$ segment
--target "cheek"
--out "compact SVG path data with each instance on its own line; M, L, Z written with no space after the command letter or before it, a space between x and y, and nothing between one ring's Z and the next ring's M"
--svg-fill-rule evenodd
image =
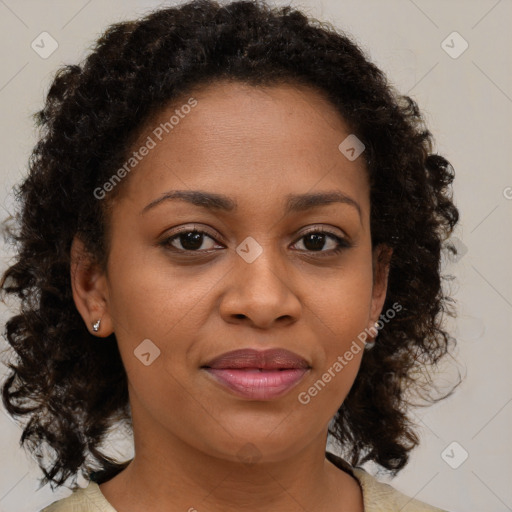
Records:
M323 322L330 328L332 336L329 337L329 349L341 349L367 327L371 309L373 280L371 263L371 259L361 254L352 258L352 262L336 273L331 278L316 289L315 298L311 303L311 307L320 315Z
M317 328L318 347L314 363L314 371L309 379L297 391L297 399L300 406L305 408L311 416L321 418L327 421L334 416L345 399L357 376L364 352L364 343L359 337L368 325L371 303L371 280L364 277L364 273L354 274L349 277L330 282L329 287L322 287L321 292L317 294L316 308L311 318Z
M311 316L313 322L317 325L319 349L316 360L316 370L305 387L301 387L303 400L298 401L303 404L309 403L313 409L318 408L318 414L330 414L334 415L348 393L357 375L364 352L364 343L359 337L368 326L371 307L373 277L370 257L366 254L358 253L342 270L341 267L329 281L318 288L310 305L315 315Z
M174 327L182 317L194 308L208 292L212 285L206 273L202 276L198 276L198 271L192 267L174 267L152 249L150 255L134 250L122 252L113 248L111 255L112 264L109 273L110 288L109 305L115 321L134 338L153 336L157 338L163 335Z
M135 251L126 251L122 253L111 250L111 261L115 262L109 270L109 306L120 351L127 372L134 371L133 378L138 380L138 373L147 370L134 355L141 351L140 347L144 340L150 340L152 344L146 343L150 351L159 355L149 368L152 375L156 372L169 373L182 379L187 377L183 365L175 363L186 358L192 340L196 337L199 326L207 320L209 299L224 272L214 272L206 267L201 272L197 267L173 267L165 262L165 258L157 256L150 261L148 256L143 257Z

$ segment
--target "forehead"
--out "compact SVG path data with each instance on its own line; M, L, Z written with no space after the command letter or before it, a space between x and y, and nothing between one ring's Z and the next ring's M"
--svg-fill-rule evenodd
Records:
M266 144L270 150L284 150L305 151L304 142L311 141L306 145L318 144L320 139L324 139L326 143L310 156L320 156L320 152L328 147L333 138L337 141L341 133L349 133L350 130L333 105L315 89L302 85L288 83L270 86L253 86L245 83L221 81L213 84L202 86L160 112L149 126L156 126L169 120L173 113L180 110L193 95L198 105L176 125L169 135L173 134L181 139L190 138L201 138L201 143L206 147L227 144L233 151L237 147L248 152L259 149L257 145Z
M363 157L350 161L340 152L339 145L350 133L350 129L332 104L316 90L302 85L286 84L261 87L235 82L218 82L194 89L157 113L144 127L134 150L150 141L151 148L141 160L131 178L128 192L132 199L148 202L169 189L201 188L225 193L259 195L263 202L273 191L277 194L304 193L319 185L321 189L334 188L353 195L366 196L367 178ZM364 197L359 197L359 202L364 203Z

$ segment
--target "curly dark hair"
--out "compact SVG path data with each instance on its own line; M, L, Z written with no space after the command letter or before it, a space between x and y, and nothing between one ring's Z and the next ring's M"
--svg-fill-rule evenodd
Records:
M415 390L430 404L440 399L432 396L435 385L426 368L434 367L456 341L442 328L442 315L454 316L452 299L444 294L441 271L441 258L443 250L455 251L448 241L459 216L449 190L455 174L448 160L433 151L433 138L414 99L400 94L353 40L330 24L317 21L290 7L270 7L262 1L236 1L222 6L211 0L195 0L179 6L160 8L135 21L118 22L107 29L83 63L63 66L56 72L43 108L34 115L41 135L30 157L28 177L15 187L18 208L16 221L7 231L16 249L15 262L5 271L0 285L3 295L10 294L20 302L19 310L6 324L5 336L14 353L2 391L3 404L12 417L29 417L19 441L35 455L44 474L43 483L62 485L78 472L101 483L127 467L99 449L109 429L119 421L130 421L127 379L114 334L99 342L87 329L73 302L70 274L70 246L77 234L96 261L105 266L109 251L109 211L125 180L102 201L93 199L93 191L107 181L124 161L144 124L169 103L193 89L220 80L233 80L253 85L306 84L327 97L350 128L365 145L364 157L370 182L370 220L372 247L382 243L393 248L384 311L397 302L403 307L380 332L378 344L365 354L357 378L328 429L354 466L371 460L394 475L408 462L409 452L420 442L408 413ZM54 461L46 466L43 446L51 448Z

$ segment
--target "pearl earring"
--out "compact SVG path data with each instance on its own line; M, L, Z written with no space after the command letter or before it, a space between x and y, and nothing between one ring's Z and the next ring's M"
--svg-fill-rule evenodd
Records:
M375 341L370 341L372 342L365 342L364 350L369 350L373 348L375 345Z
M375 323L374 326L377 331L377 333L371 342L366 342L364 348L367 350L371 350L375 345L375 339L378 335L378 323Z
M92 328L94 332L98 332L99 330L100 325L101 321L101 318L100 320L96 320L98 321L94 323Z

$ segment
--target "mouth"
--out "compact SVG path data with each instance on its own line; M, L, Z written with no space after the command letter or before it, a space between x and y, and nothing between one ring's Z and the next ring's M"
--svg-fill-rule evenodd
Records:
M263 351L251 349L243 349L226 353L214 359L207 364L201 367L213 380L217 384L237 396L252 400L272 400L284 396L304 378L305 374L310 371L311 367L305 359L285 349L274 349Z
M270 370L258 368L228 369L217 369L205 367L204 369L216 382L235 394L240 397L253 400L271 400L279 398L286 394L302 380L304 376L310 370L305 368L281 369L276 369Z

